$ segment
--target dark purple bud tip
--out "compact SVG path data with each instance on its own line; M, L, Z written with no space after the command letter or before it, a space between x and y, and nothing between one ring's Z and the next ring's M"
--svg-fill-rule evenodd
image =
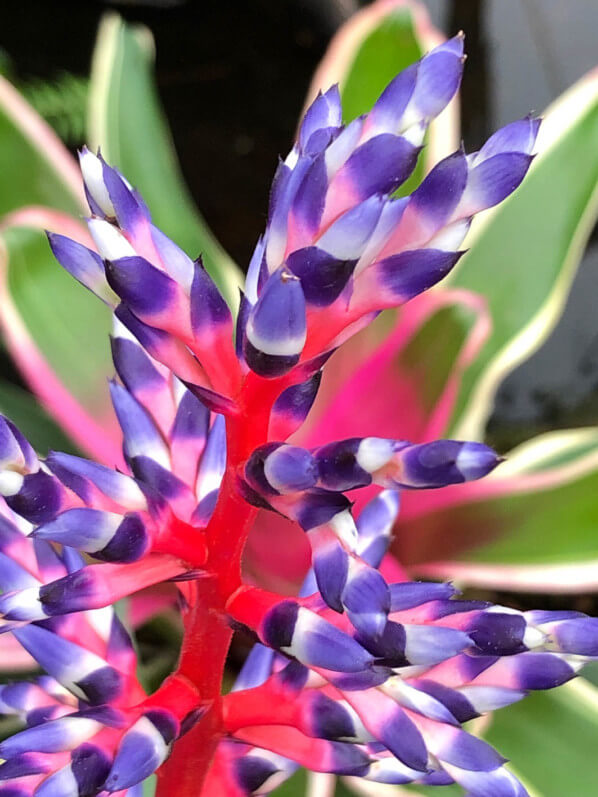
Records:
M595 657L598 656L598 618L588 617L581 616L581 617L565 621L558 624L552 632L558 644L559 649L566 653L578 655Z
M268 613L264 621L262 632L265 643L269 646L276 649L287 648L291 646L294 632L299 610L299 606L295 601L287 600L273 607Z
M355 776L359 777L367 773L371 760L364 751L354 745L342 742L333 742L330 742L330 757L329 772L339 775Z
M270 276L249 316L245 330L244 353L248 365L256 373L268 379L285 374L297 364L306 339L306 316L305 299L300 280L285 267L281 267Z
M95 745L89 744L83 744L72 753L71 760L71 770L78 787L78 795L85 796L98 794L110 770L111 761L105 752Z
M300 526L306 531L329 522L337 515L350 509L351 504L348 498L342 493L316 488L304 494L302 501L296 508L296 519Z
M139 515L135 513L125 516L114 536L101 552L92 555L101 560L128 563L139 560L147 551L150 540L149 534Z
M201 706L189 712L183 719L180 726L179 737L190 731L202 718L205 714L207 710L208 706Z
M44 761L42 756L32 753L24 753L15 756L0 765L0 782L42 773L47 772L49 767L47 761ZM0 794L4 795L5 791L0 789Z
M145 716L159 732L166 744L170 744L177 737L179 730L179 725L173 715L164 710L155 709L146 712Z
M299 361L299 354L286 356L269 354L261 351L253 346L250 341L246 338L244 344L244 355L247 363L254 372L263 377L268 378L274 378L288 373Z
M75 508L61 513L56 519L35 529L31 536L40 539L49 540L87 552L99 560L129 562L136 561L146 552L149 542L149 535L139 515L133 513L123 516L87 508Z
M356 264L357 259L342 259L314 246L310 246L296 251L290 254L287 260L288 267L301 281L306 301L311 305L318 307L325 307L333 303L340 295L349 281Z
M41 586L39 590L39 599L45 613L50 616L85 610L89 608L93 601L97 592L97 584L94 568L84 568L69 575Z
M17 494L5 497L6 501L12 510L22 517L34 524L43 523L53 519L59 511L61 506L62 488L54 477L40 470L35 473L24 476L21 488Z
M272 776L278 772L276 766L270 761L257 755L246 755L235 760L234 764L235 776L238 784L245 794L249 795L254 794L260 790Z
M421 249L402 252L388 257L378 263L375 267L379 273L383 288L389 291L398 303L405 302L430 288L441 280L449 273L463 253L433 249Z
M298 424L302 423L305 419L314 402L322 379L322 372L318 370L315 374L304 382L290 387L283 391L274 404L273 415L284 415L293 420Z
M522 652L526 649L523 641L527 626L524 617L518 614L495 612L481 612L467 632L479 651L484 655L497 656L511 655Z
M320 692L314 691L309 704L309 721L313 735L317 738L332 740L343 740L355 738L356 732L352 718L348 710L339 702L328 697Z
M265 473L265 464L266 458L284 444L275 442L272 442L259 447L253 452L247 461L245 467L245 475L251 485L264 495L276 494L278 492L274 486L270 484Z
M405 467L406 483L418 487L437 487L479 479L486 475L498 465L501 459L493 450L481 443L446 440L439 440L427 444L409 447L402 452L402 459Z
M109 702L117 697L122 693L123 685L123 676L116 670L112 667L106 666L94 671L93 671L75 683L85 695L88 702L92 705L101 705Z
M348 570L349 558L341 543L337 541L316 551L313 557L313 567L319 592L328 606L339 613L344 611L342 596L346 583Z
M298 693L305 687L310 675L309 669L298 661L290 661L282 670L277 673L277 678L284 687ZM274 660L272 656L268 659L268 669L262 671L263 678L262 683L268 678L271 673ZM262 650L268 650L263 647Z
M363 568L354 576L349 578L342 597L343 603L355 628L362 634L369 637L378 638L383 634L386 624L391 601L389 589L382 575L378 570L371 568Z
M159 710L152 710L143 715L122 738L104 787L111 792L129 788L149 777L166 759L170 751L170 744L179 732L178 724L168 712Z
M377 660L382 665L393 667L400 667L408 665L409 663L405 655L406 637L404 626L398 623L391 621L387 621L382 634L375 637L358 631L356 638Z
M427 771L428 753L423 737L415 724L400 707L396 707L379 726L377 736L391 751L395 756L407 766L419 772Z
M543 690L555 688L574 677L575 671L566 661L558 656L543 652L539 653L530 652L519 655L515 658L516 666L514 685L518 688L524 690Z
M59 715L59 711L57 706L44 706L35 708L27 712L25 720L28 727L35 727L58 717Z
M175 284L173 280L143 258L138 256L129 256L106 262L106 273L109 284L125 303L138 315L154 314L164 310L174 301L175 289Z
M351 439L330 443L318 449L316 455L319 472L319 479L322 486L330 490L341 491L371 484L371 474L363 467L359 457L360 443L360 438L351 438Z
M231 322L231 315L228 307L210 276L205 269L200 259L194 266L194 274L190 296L191 327L196 335L200 335L206 327L217 327Z

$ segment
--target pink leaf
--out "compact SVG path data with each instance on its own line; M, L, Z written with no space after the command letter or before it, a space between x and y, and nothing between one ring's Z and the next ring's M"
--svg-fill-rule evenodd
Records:
M424 564L417 567L417 573L423 576L438 579L447 579L463 582L470 586L491 589L538 593L573 593L598 591L598 558L590 561L561 564L521 565L507 565L445 561Z
M501 476L501 467L490 477L478 482L452 486L439 491L404 493L394 552L412 573L454 578L479 586L521 590L526 588L574 592L592 588L598 578L592 569L598 559L598 539L595 532L598 521L595 493L598 456L592 451L562 464L547 464L544 469L528 472L505 469L505 476ZM559 451L555 448L555 461Z
M308 90L301 118L320 90L324 91L337 82L342 85L350 70L357 53L367 37L395 11L405 9L412 14L416 38L421 46L421 51L425 53L446 40L446 36L433 25L423 4L409 0L377 0L353 15L338 31L331 41L325 55L314 74ZM455 97L431 125L424 155L427 172L439 161L457 149L459 145L460 114L458 97Z
M7 272L9 266L8 253L4 245L0 244L0 325L6 345L28 385L52 417L56 420L79 447L101 461L113 465L122 463L119 433L115 417L107 405L103 416L94 418L77 402L58 378L42 354L26 327L8 289ZM90 244L87 232L83 226L67 214L48 208L33 206L20 209L4 217L0 231L15 226L24 226L40 229L47 229L67 235L84 244Z
M475 357L489 334L490 322L483 298L466 291L450 291L438 290L418 297L402 311L394 328L384 344L376 350L343 382L353 345L350 341L339 353L339 367L334 358L326 369L323 386L323 398L319 397L314 409L318 422L312 423L306 436L308 445L315 445L350 436L372 435L423 442L442 435L450 416L463 372ZM440 336L446 333L448 324L460 343L460 349L451 351ZM330 384L335 387L336 396L331 396Z
M45 158L81 205L82 210L86 210L86 203L79 169L75 160L52 129L24 99L14 87L4 78L0 76L0 107L19 129L32 146Z

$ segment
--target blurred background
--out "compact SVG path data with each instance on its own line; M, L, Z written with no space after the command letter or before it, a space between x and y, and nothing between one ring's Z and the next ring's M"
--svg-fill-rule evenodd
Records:
M355 0L120 0L116 2L23 0L3 5L0 68L73 149L83 144L90 58L100 17L108 9L115 9L128 20L143 22L154 33L157 53L157 85L172 131L184 174L196 202L213 231L236 261L244 268L265 220L269 184L279 155L287 153L311 76L336 28L366 2ZM429 0L425 3L436 25L449 34L466 30L468 59L462 94L462 132L467 149L476 149L493 129L529 112L541 110L597 62L598 4L581 0L509 0ZM598 236L592 236L563 318L545 345L502 384L488 430L490 441L503 451L543 430L598 423L598 315L595 310L598 281ZM18 381L7 359L3 366Z

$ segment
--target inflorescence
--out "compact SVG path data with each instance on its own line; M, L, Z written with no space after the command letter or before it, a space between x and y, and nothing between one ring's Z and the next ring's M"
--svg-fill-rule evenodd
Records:
M114 310L112 352L117 378L109 387L123 437L123 462L112 467L54 451L43 461L9 420L0 421L0 570L2 631L12 634L47 674L0 687L0 713L21 719L24 729L0 743L0 794L14 796L141 795L140 784L185 743L185 753L159 782L159 794L218 794L266 794L301 766L383 783L460 784L470 795L503 797L526 794L497 751L461 728L463 722L569 680L598 650L598 621L576 612L519 611L478 601L459 600L452 584L387 581L385 564L401 490L434 488L484 477L500 459L484 444L445 440L422 444L371 437L330 442L311 451L286 441L304 422L317 393L325 363L338 347L386 308L397 307L441 280L457 262L473 215L500 202L520 184L530 164L539 121L528 117L501 129L476 153L457 152L439 163L409 197L394 196L415 167L428 123L441 112L459 88L463 61L463 37L456 36L393 79L370 112L343 127L337 87L319 95L305 114L295 146L275 174L266 231L254 251L236 322L206 270L152 225L145 203L120 173L85 148L80 161L91 213L88 224L97 252L58 234L49 234L50 246L61 265ZM166 580L177 584L186 626L179 668L150 696L139 683L132 639L113 607L117 600ZM298 596L282 596L241 579L242 547L258 510L276 512L299 524L311 545L312 565ZM233 627L249 631L256 642L232 692L221 698L219 685ZM370 488L358 514L345 492Z

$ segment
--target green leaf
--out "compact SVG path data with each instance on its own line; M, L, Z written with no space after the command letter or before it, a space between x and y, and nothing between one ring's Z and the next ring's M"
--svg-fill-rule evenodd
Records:
M539 154L523 183L512 196L480 219L469 249L449 283L486 295L494 326L492 336L464 379L454 417L452 434L457 437L481 439L497 387L505 375L543 342L558 320L589 235L598 217L598 73L593 72L577 84L547 112L538 141Z
M344 120L348 122L360 115L369 111L388 83L401 71L421 58L425 51L423 44L417 35L413 10L407 7L396 7L382 17L361 43L340 85ZM413 174L400 188L396 195L404 196L412 192L422 180L425 172L425 158L420 156Z
M364 113L368 112L389 82L402 70L419 59L423 54L424 50L416 35L413 11L406 7L399 7L389 11L366 37L356 51L352 62L342 82L341 93L345 120L349 121Z
M41 407L32 395L20 388L7 382L0 382L0 411L14 422L27 438L37 452L44 455L50 450L59 450L69 453L76 454L80 453L70 440Z
M417 572L429 576L455 579L471 585L525 591L571 592L592 590L598 588L598 505L595 486L598 475L598 428L549 434L518 448L505 466L504 476L498 468L495 476L478 482L449 488L434 503L424 506L416 495L414 503L406 502L404 521L410 530L397 543L402 561L412 564Z
M105 158L119 169L140 192L151 211L154 223L194 258L202 253L206 267L232 307L238 304L238 287L241 283L240 272L219 244L196 209L181 176L172 141L159 101L153 79L154 46L150 31L142 26L126 24L117 14L107 14L101 23L92 65L89 118L89 135L92 145L100 147Z
M578 429L558 430L539 435L518 446L506 454L506 461L501 465L500 474L501 478L540 473L567 465L595 452L598 448L598 426Z
M0 173L2 177L0 188L0 216L26 205L45 205L77 215L81 214L83 194L74 161L51 130L5 79L0 78Z
M305 769L301 768L291 777L287 780L274 791L275 797L305 797L307 788L307 774Z
M476 296L463 292L438 291L422 295L403 309L389 331L386 326L378 327L376 336L366 340L351 341L344 345L325 370L322 390L310 419L313 426L302 433L312 446L326 439L341 439L350 435L370 435L373 431L385 437L423 441L440 436L446 424L455 390L464 369L479 346L487 321L484 305Z
M105 378L108 373L108 349L106 335L109 327L107 311L58 266L41 231L44 227L72 234L85 207L81 178L76 162L54 133L8 82L0 77L0 167L3 179L0 197L2 236L0 255L7 272L3 277L0 317L9 351L33 388L41 395L60 423L81 446L90 429L77 431L83 408L71 413L74 403L63 387L59 397L53 371L57 373L65 386L86 408L98 413L98 423L103 424L108 408ZM24 393L22 402L10 388L0 399L6 406L7 411L25 430L40 451L49 446L73 449ZM96 441L110 432L102 427L95 436Z
M582 679L578 679L556 689L532 695L516 704L495 713L486 736L487 740L511 760L510 768L521 778L533 797L563 797L567 795L578 797L590 797L596 793L597 771L595 760L596 739L598 735L598 689Z
M478 539L488 533L496 534L496 538L462 555L466 561L518 564L557 564L583 561L587 559L598 559L598 503L595 498L598 467L593 456L593 467L589 467L570 480L559 484L547 484L545 489L507 495L472 503L450 511L456 529L462 521L466 530L476 526L479 530Z
M294 775L274 790L272 794L276 797L305 797L310 793L308 776L307 772L303 767L296 771ZM334 791L335 797L355 797L355 792L349 788L339 779L337 779Z
M338 779L335 790L335 797L354 797L355 792L348 787L342 780Z
M584 667L583 674L584 679L588 681L595 686L598 686L598 662L595 661Z
M25 227L14 227L4 231L3 236L9 254L8 291L24 324L51 368L74 397L91 412L97 412L99 422L107 404L107 378L112 372L109 355L108 337L110 329L110 314L106 306L78 283L58 265L50 250L44 233L39 230Z
M569 795L588 797L596 793L596 768L593 763L596 736L598 732L598 690L584 679L578 679L556 689L544 692L538 692L507 708L494 713L484 738L511 761L507 767L523 782L531 797L563 797ZM441 797L458 797L464 793L458 786L437 788L403 787L406 792Z
M433 27L423 5L376 2L363 8L338 30L315 74L309 89L306 106L313 100L319 90L325 91L335 83L339 84L343 105L344 120L348 122L371 108L389 82L400 72L443 41L445 37ZM412 176L398 191L397 195L404 195L411 192L435 163L458 148L459 124L457 102L452 102L439 117L431 123L425 141L426 145Z
M424 417L429 421L449 381L457 369L458 362L479 317L476 313L476 309L456 301L448 303L429 315L425 322L405 345L395 363L396 373L413 385L413 391L420 409L424 413ZM409 428L403 432L408 438L419 439L422 430Z

